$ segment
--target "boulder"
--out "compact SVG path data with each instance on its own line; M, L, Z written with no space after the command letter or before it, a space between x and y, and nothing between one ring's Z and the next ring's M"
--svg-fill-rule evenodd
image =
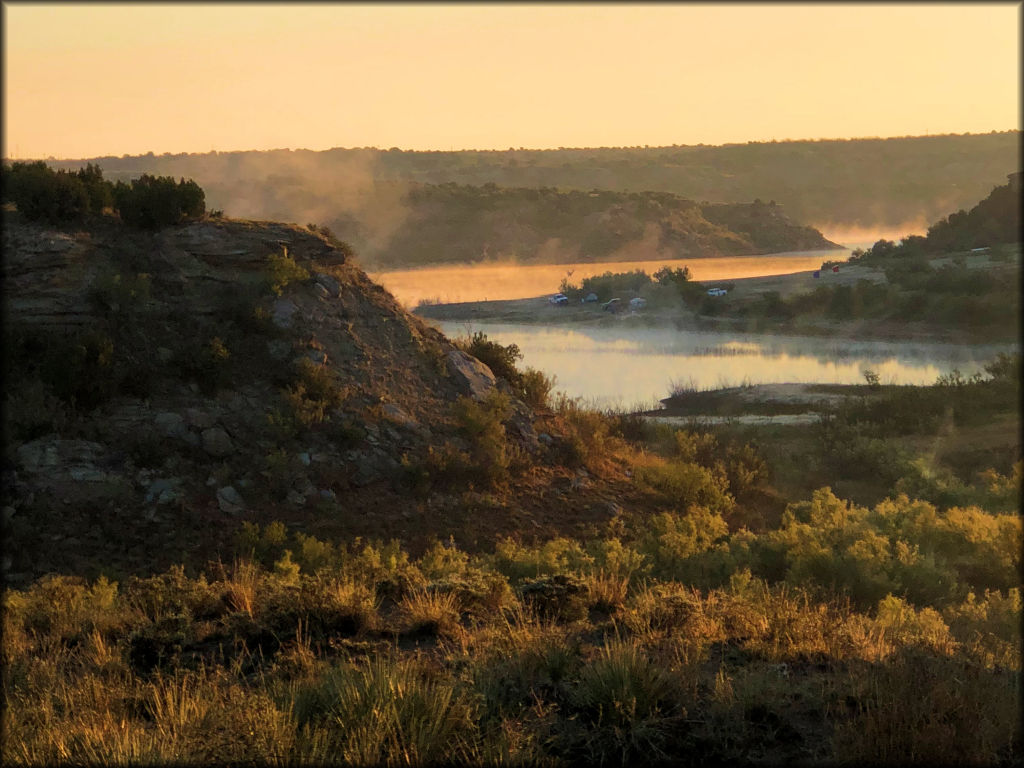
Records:
M31 475L43 476L46 480L57 482L69 480L83 482L98 482L108 479L108 475L96 466L106 452L105 447L99 443L74 439L61 439L50 436L41 438L19 446L17 450L18 461L24 470Z
M162 478L152 482L147 490L145 501L149 503L154 501L159 504L166 504L181 498L180 486L183 484L181 478Z
M202 445L204 450L212 456L219 458L226 457L234 452L235 448L231 439L227 432L221 428L217 427L213 427L202 431Z
M186 421L190 427L202 430L213 428L216 422L216 417L208 412L195 408L188 408L185 412Z
M316 285L320 286L326 291L328 296L337 298L336 297L340 296L341 288L337 280L333 277L327 274L321 273L315 273L314 277Z
M235 488L231 486L227 486L218 489L217 494L218 505L221 511L231 514L237 514L245 511L245 504L244 500Z
M277 326L281 328L291 328L293 316L299 307L290 299L282 298L275 301L272 311L272 322Z
M425 437L429 436L429 431L417 420L411 416L399 406L393 403L387 403L382 406L382 411L386 418L395 424L405 429Z
M379 449L371 449L367 451L352 451L345 456L355 467L355 472L352 481L356 486L361 487L383 480L395 474L400 465L391 456Z
M478 400L483 399L496 386L496 378L490 368L475 358L460 350L451 350L447 357L449 375L453 378L464 393Z

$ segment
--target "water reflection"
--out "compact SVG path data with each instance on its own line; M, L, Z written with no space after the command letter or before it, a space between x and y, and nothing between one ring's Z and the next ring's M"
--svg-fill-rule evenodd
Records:
M976 373L998 353L1016 351L1014 345L987 345L965 346L935 343L866 341L711 332L683 332L667 328L623 328L621 323L612 328L550 328L506 324L441 322L440 326L449 337L483 330L491 339L503 344L517 343L524 354L523 363L557 376L556 389L602 406L650 404L668 395L673 385L705 389L749 383L864 383L864 370L876 371L882 383L927 384L957 368L966 376Z
M754 256L702 258L696 259L564 264L556 265L476 264L370 273L370 277L390 291L401 303L410 308L422 301L441 303L528 298L556 292L563 278L568 277L577 284L582 278L605 273L644 270L650 274L665 266L673 268L688 267L694 280L730 280L751 277L785 274L816 269L826 260L845 260L851 253L847 250L818 250Z

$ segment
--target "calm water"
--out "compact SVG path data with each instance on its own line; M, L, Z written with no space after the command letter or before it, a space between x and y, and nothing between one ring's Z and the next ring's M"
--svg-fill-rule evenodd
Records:
M370 277L385 287L403 304L412 309L421 301L445 303L534 297L557 292L564 277L577 284L582 278L607 272L622 272L642 269L650 274L665 265L675 268L687 266L694 280L724 280L783 274L816 269L826 260L845 260L851 252L844 249L793 252L755 256L668 260L549 265L477 264L370 273Z
M981 370L997 353L1015 351L1012 345L963 346L944 344L882 342L710 332L681 332L674 329L629 328L618 322L614 328L548 328L523 325L441 322L442 330L451 337L481 331L502 344L517 343L524 354L522 363L556 376L556 389L603 406L652 405L669 394L674 384L701 390L750 383L863 383L866 368L878 373L882 383L927 384L957 368L966 376Z

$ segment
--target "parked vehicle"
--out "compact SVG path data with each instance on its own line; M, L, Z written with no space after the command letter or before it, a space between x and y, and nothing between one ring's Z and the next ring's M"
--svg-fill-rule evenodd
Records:
M567 296L561 293L558 293L549 298L549 303L556 305L561 305L568 304L569 300Z
M719 296L726 295L728 291L723 288L712 288L707 291L708 296Z

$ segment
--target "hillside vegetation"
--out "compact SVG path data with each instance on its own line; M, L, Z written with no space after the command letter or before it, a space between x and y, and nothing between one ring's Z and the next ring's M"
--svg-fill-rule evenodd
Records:
M548 263L744 255L785 251L838 248L815 230L791 222L775 204L700 205L667 193L563 192L549 188L540 189L449 186L413 186L404 200L409 213L384 250L375 257L379 266L408 266L438 262L471 262L511 258Z
M704 315L733 319L756 329L805 327L812 323L855 323L910 327L923 325L957 332L973 340L1018 339L1020 326L1020 219L1021 201L1020 174L1015 174L1007 184L999 186L968 211L961 210L942 218L929 227L926 236L908 235L897 243L880 239L870 249L853 251L848 264L870 268L873 273L851 285L822 285L809 292L784 298L776 294L763 294L753 301L738 301L726 296L719 301L704 300L699 309ZM822 267L826 271L835 265L829 262Z
M230 215L300 222L321 221L350 239L354 233L344 227L354 217L377 233L385 233L402 213L393 192L379 188L382 182L484 186L490 182L503 187L666 192L697 201L747 203L755 199L775 200L793 220L819 227L891 229L913 222L927 223L974 202L1008 172L1021 169L1019 130L986 134L838 140L804 140L691 146L472 151L407 151L370 148L217 152L90 158L114 178L124 179L144 173L196 178L206 191L212 206L225 209ZM49 161L56 167L79 168L84 160Z

